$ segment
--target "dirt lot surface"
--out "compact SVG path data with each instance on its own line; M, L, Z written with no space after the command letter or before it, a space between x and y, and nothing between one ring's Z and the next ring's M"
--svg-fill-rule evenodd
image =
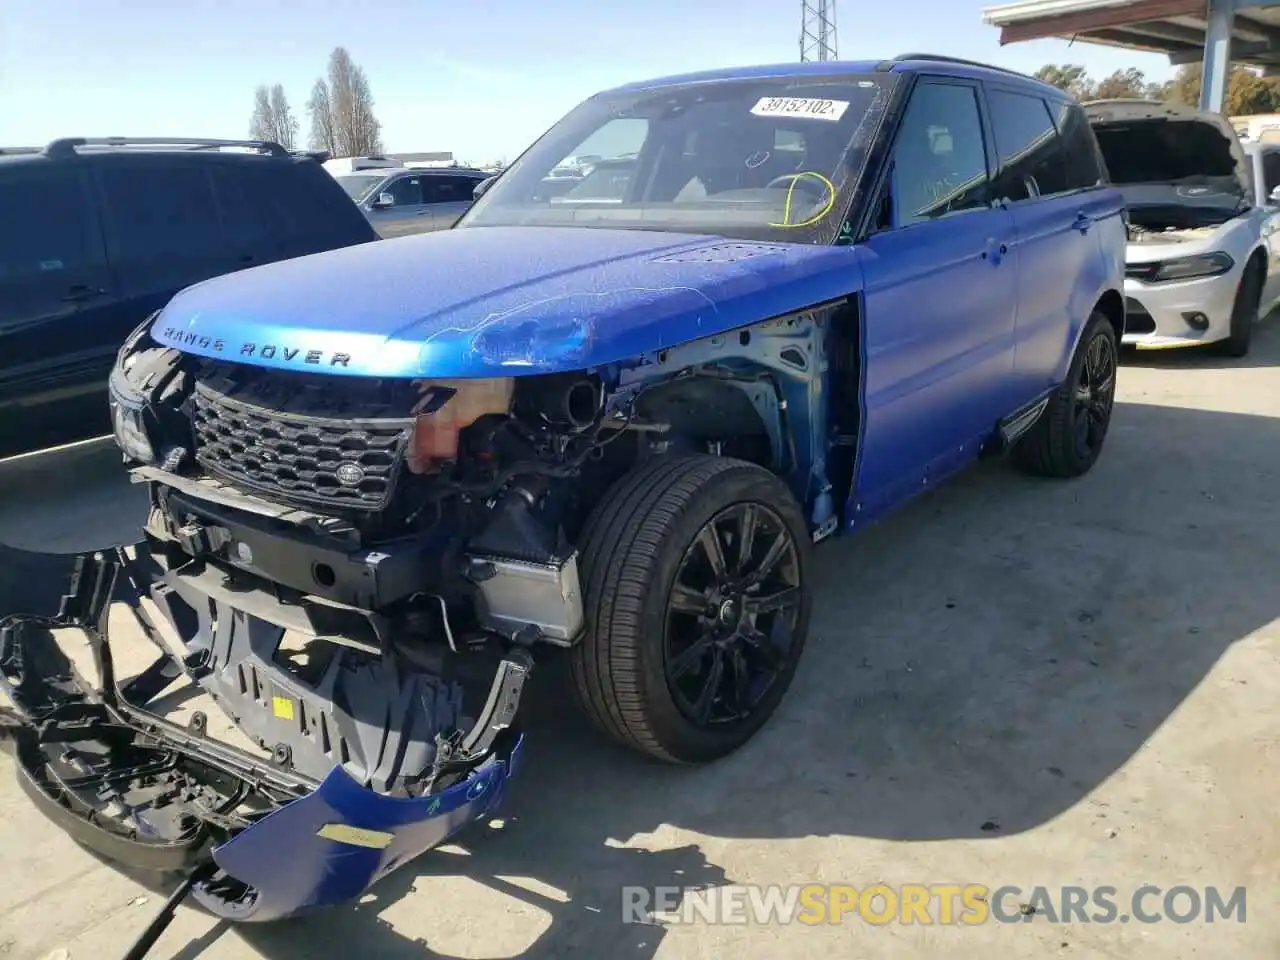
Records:
M1275 804L1280 747L1280 329L1273 318L1245 362L1191 356L1140 358L1120 369L1119 401L1106 451L1094 473L1076 483L1032 482L998 463L983 466L862 535L822 547L814 630L794 688L774 722L742 752L708 769L667 769L604 745L579 723L551 672L535 678L526 761L500 827L479 826L457 847L427 855L380 884L359 906L279 925L231 929L185 907L152 953L159 960L545 957L774 960L780 956L848 958L1280 957L1280 835ZM1037 886L1113 886L1121 915L1140 886L1247 889L1247 921L1052 923L1041 908L1018 923L939 926L866 923L850 913L840 925L623 924L624 885L807 884L948 883L1019 886L1002 907L1016 911ZM160 905L159 896L99 863L42 819L14 784L10 759L0 762L0 959L117 957ZM140 490L126 486L110 447L90 447L0 466L0 541L30 549L73 550L131 537L141 520ZM51 590L34 569L0 573L0 584L25 596ZM1161 911L1161 895L1144 900L1147 912Z

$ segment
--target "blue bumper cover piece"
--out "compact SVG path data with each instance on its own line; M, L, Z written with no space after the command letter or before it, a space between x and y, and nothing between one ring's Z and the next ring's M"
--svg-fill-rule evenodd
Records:
M254 889L254 894L233 904L211 893L201 884L192 893L209 911L232 921L266 921L280 919L302 911L351 901L378 880L419 855L446 842L465 827L493 812L504 797L508 779L515 771L523 738L517 735L508 752L491 757L466 780L427 798L404 799L380 795L361 787L339 768L335 768L316 791L279 809L213 851L216 865Z

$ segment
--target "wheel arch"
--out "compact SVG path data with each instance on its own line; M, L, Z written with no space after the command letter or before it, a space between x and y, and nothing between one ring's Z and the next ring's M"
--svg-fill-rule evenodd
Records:
M1118 291L1113 289L1105 291L1095 304L1094 311L1099 312L1106 316L1113 328L1118 344L1124 333L1126 314L1126 307L1123 295ZM1081 335L1083 335L1084 327L1082 326Z

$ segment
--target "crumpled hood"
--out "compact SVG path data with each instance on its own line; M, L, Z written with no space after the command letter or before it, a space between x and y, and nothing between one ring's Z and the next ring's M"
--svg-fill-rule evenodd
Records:
M1120 186L1179 181L1202 177L1215 186L1233 185L1245 197L1252 197L1250 166L1235 130L1226 117L1175 103L1125 99L1090 101L1083 105L1100 147L1112 182Z
M379 241L250 269L197 284L176 295L152 325L152 336L192 354L276 368L364 376L456 378L568 371L614 362L729 330L857 291L861 276L855 248L737 241L707 236L587 228L477 227Z

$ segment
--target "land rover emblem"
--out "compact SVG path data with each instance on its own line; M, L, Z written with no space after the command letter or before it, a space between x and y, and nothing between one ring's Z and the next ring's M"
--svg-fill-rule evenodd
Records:
M365 470L359 465L353 462L345 462L338 466L335 472L336 479L344 486L351 487L358 485L365 477Z

